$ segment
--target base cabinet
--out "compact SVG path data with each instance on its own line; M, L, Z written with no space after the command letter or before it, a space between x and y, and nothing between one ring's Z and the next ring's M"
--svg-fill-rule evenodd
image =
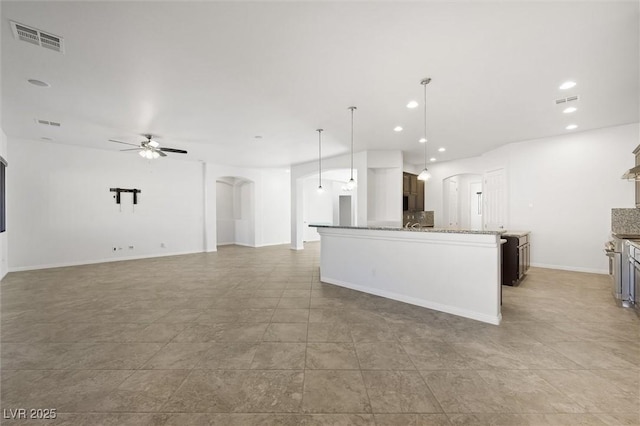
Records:
M530 266L530 249L529 234L520 236L502 236L508 241L502 247L502 284L513 286L518 284L525 276Z

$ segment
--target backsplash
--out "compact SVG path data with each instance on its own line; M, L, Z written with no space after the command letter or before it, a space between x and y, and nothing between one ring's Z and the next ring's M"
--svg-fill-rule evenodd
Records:
M613 233L625 235L640 235L640 208L613 208L611 211L611 232Z
M403 212L403 225L404 227L407 223L411 224L416 223L423 227L434 227L434 211L419 211L417 212Z

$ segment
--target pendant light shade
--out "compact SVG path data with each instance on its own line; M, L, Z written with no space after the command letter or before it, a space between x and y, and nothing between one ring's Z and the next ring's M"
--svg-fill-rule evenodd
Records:
M324 190L322 186L322 176L321 155L321 134L323 130L324 129L317 129L318 135L318 153L319 151L318 159L319 181L318 190L317 188L318 193L322 193Z
M427 84L431 83L431 78L425 78L420 82L424 89L424 129L423 138L420 139L420 142L424 144L424 169L420 173L417 178L418 180L426 181L430 179L431 175L427 168L427 117L426 90Z
M347 107L351 112L351 170L350 179L346 185L346 190L350 191L354 190L357 186L353 176L353 163L354 149L353 151L354 144L353 139L354 141L354 111L358 108L354 106Z

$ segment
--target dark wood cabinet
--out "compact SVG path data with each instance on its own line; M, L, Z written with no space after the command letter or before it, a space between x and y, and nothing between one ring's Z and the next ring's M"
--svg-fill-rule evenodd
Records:
M424 211L425 200L424 193L424 181L420 180L417 180L417 193L416 197L417 210L420 211Z
M417 175L404 172L403 175L403 211L415 212L418 211L424 211L424 182L417 179Z
M506 239L506 243L502 245L502 284L511 286L516 285L524 278L530 266L530 249L529 234L521 235L503 235L502 238Z

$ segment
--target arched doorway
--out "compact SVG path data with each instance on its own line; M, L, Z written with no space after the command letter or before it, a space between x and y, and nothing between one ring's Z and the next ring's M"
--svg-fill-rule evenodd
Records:
M255 246L255 186L254 182L244 178L227 176L216 179L216 242L217 246L233 244L249 246Z

